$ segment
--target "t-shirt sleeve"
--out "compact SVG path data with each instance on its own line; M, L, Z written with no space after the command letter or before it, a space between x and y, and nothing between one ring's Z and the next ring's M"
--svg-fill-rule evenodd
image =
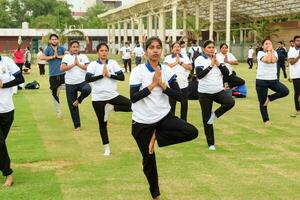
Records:
M10 74L15 75L19 73L21 73L20 69L15 63L12 59L7 57L6 60L7 58L7 64L8 70Z
M96 63L92 62L87 66L87 74L95 75L95 64Z
M190 59L186 56L185 55L182 61L184 64L191 64Z
M85 54L82 59L82 62L86 65L90 63L90 62L87 56Z
M196 58L195 63L195 68L197 68L200 67L198 68L204 69L205 66L204 59L202 56L200 56Z
M230 56L230 61L237 61L236 57L231 53L229 54Z
M293 49L291 49L288 53L288 58L296 58L299 54L296 53L298 52Z
M131 73L130 76L129 81L130 87L140 87L142 84L140 73L140 67L138 66L139 67L135 67Z
M122 71L122 70L119 64L117 63L119 62L114 61L112 62L113 66L112 65L113 72L117 74L117 73L121 73Z
M50 56L50 50L48 46L44 51L45 56Z
M176 81L177 76L176 75L173 71L174 70L170 70L172 69L168 67L165 67L166 73L166 80L167 80L169 84L175 81Z
M172 63L170 60L170 56L166 56L163 63L168 64Z
M262 51L259 51L257 56L257 60L261 60L265 55L266 54Z
M63 59L62 60L62 64L64 64L68 65L69 59L69 55L64 55Z

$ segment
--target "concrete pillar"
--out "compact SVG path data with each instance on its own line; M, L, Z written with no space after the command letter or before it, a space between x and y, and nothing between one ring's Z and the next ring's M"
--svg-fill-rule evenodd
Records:
M147 36L150 37L153 35L153 17L151 14L150 16L148 16L147 24L147 28L148 32L147 30Z
M213 32L214 24L214 20L213 15L214 17L213 1L210 1L209 17L210 26L209 27L209 39L212 40L213 40Z
M200 10L199 5L196 5L195 8L195 30L200 30L199 26L199 22Z
M240 28L240 44L243 44L244 42L243 30L244 29Z
M174 3L172 6L172 43L178 40L176 38L177 24L177 3Z
M143 17L142 19L140 16L138 25L139 35L139 43L142 44L143 42Z
M124 26L123 24L124 30L124 42L128 42L128 28L127 24L128 26L127 21L124 21Z
M229 47L230 47L230 41L231 35L230 37L231 21L231 0L226 0L226 42Z
M122 46L121 37L121 22L118 22L118 48L119 50Z
M163 9L162 9L159 14L159 38L161 39L163 47L162 46L163 50L162 57L164 57L165 47L166 42L165 35L165 13Z
M135 42L135 23L133 17L131 20L131 33L132 31L131 40L132 44L136 43Z
M157 36L158 36L158 18L155 14L154 16L154 29L155 29L154 33L155 31L154 35Z
M115 23L113 23L112 26L112 53L114 54L116 53L115 49L116 51L115 37L116 36L115 33Z

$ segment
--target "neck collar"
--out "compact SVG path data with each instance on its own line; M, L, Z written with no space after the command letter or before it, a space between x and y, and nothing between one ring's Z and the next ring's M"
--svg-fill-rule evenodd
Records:
M176 56L176 54L172 54L172 58L175 58ZM180 58L182 58L184 57L180 54L179 53Z
M101 60L99 59L98 58L97 63L102 64L103 64ZM105 63L108 64L109 58L108 60L107 58Z
M151 65L148 60L147 60L145 64L145 65L150 72L154 72L155 70ZM161 69L161 65L162 64L158 63L160 69Z

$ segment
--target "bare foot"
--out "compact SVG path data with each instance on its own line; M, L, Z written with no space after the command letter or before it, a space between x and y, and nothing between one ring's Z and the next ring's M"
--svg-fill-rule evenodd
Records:
M82 128L78 127L74 129L76 132L80 131L81 129Z
M157 131L154 131L151 139L149 145L149 154L153 154L154 152L154 147L156 139L156 137L155 132Z
M265 106L267 106L270 101L268 96L265 102L264 105Z
M266 125L271 125L272 124L271 121L270 122L269 120L264 122L265 124Z
M77 100L75 101L74 101L72 105L75 107L78 107L79 103L79 101Z
M13 184L13 176L12 175L8 175L6 178L6 180L4 184L2 185L5 187L11 187Z
M160 200L160 197L159 196L153 199L154 200Z

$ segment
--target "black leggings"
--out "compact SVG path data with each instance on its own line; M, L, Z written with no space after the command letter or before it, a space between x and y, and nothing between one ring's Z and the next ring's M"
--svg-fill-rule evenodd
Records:
M16 63L16 64L20 69L21 75L23 72L23 67L24 63Z
M7 148L6 143L6 139L9 133L9 131L13 122L14 118L14 111L10 111L12 112L4 113L0 113L0 170L4 176L12 175L13 171L10 167L10 159Z
M249 66L249 69L252 69L253 67L253 58L249 58L248 57L247 62Z
M143 170L146 177L148 181L150 188L150 192L153 198L155 198L160 195L159 187L158 182L158 176L155 155L155 153L149 155L149 144L151 140L153 134L155 130L155 133L158 145L160 147L171 145L188 141L195 139L198 135L198 131L196 127L176 117L171 113L170 113L158 122L153 124L144 124L133 121L132 124L132 134L135 139L143 158Z
M282 69L284 76L285 80L287 77L286 68L285 64L285 60L278 60L277 63L277 77L279 81L280 77L280 69Z
M270 101L273 101L279 98L281 98L286 96L290 93L289 92L288 88L277 80L262 80L256 79L256 89L260 106L260 111L264 122L269 121L267 106L264 106L265 103L267 98L268 97ZM268 89L275 91L275 93L271 95L268 95Z
M181 113L180 118L184 120L185 121L187 121L188 104L189 92L189 91L188 87L181 89L182 97L181 102L180 100L181 106L181 111L180 109ZM174 116L175 115L176 105L176 100L172 99L174 98L169 98L169 100L171 108L171 112Z
M45 64L38 64L39 68L40 75L45 75Z
M294 99L295 109L296 111L300 111L300 78L296 79L293 79L294 93Z
M228 86L231 88L232 88L243 85L245 84L245 80L237 76L235 72L234 71L231 75L226 78L224 78L224 82L228 82Z
M92 104L95 112L97 116L99 127L99 129L103 145L108 144L109 144L109 141L107 129L107 122L104 121L105 110L105 106L106 104L110 104L114 106L114 111L118 112L120 111L127 112L131 112L131 101L127 98L123 96L120 95L110 100L104 101L93 101Z
M129 72L131 72L131 59L123 59L124 64L125 72L127 72L127 65L129 68Z
M54 76L50 76L49 80L50 86L50 90L51 88L53 98L59 103L59 98L57 94L57 93L59 86L60 86L65 83L65 74L60 74L62 75Z
M222 105L219 108L215 110L215 114L218 118L231 109L235 104L235 103L234 99L230 96L229 97L223 89L222 91L214 94L200 93L199 94L199 100L201 108L202 114L202 119L207 142L208 146L216 144L215 143L214 136L214 132L213 125L211 124L207 124L212 112L212 108L213 104L214 101Z

